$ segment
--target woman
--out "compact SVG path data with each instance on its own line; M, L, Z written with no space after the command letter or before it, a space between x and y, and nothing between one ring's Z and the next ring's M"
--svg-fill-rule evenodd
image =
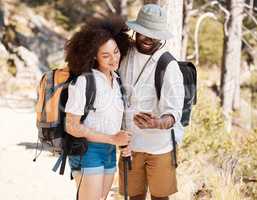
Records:
M118 67L120 62L120 58L126 54L128 48L129 40L128 36L122 31L123 21L114 18L107 20L94 20L85 26L70 39L66 45L66 60L71 73L77 77L76 83L69 86L68 99L65 109L66 115L66 129L68 133L76 137L85 137L89 142L87 151L80 159L80 156L70 156L69 161L73 176L79 188L80 184L79 195L79 200L93 200L106 199L111 187L116 169L116 146L128 145L130 138L129 133L121 130L122 117L124 108L119 84L117 81L118 75L114 72ZM81 125L80 121L81 117L84 113L84 107L87 100L85 96L86 80L82 74L90 72L93 72L96 84L96 96L94 104L95 111L90 111L87 117ZM81 170L76 169L81 163Z

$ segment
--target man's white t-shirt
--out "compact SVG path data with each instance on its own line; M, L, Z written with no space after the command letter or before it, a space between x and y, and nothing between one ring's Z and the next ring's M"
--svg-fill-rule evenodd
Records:
M123 60L119 70L121 78L128 94L128 106L125 111L123 128L132 132L132 136L131 147L133 151L140 152L144 152L154 154L159 154L166 153L172 150L173 148L171 137L171 129L141 129L134 124L133 117L139 112L151 112L159 117L165 114L172 114L174 117L176 122L173 127L175 134L176 140L179 144L183 138L184 129L180 122L180 119L182 115L182 110L184 102L184 95L183 76L176 61L171 61L168 66L164 75L160 101L158 101L155 89L154 80L157 63L160 57L166 50L164 49L159 50L152 56L145 56L138 52L136 48L131 48L128 53L128 54ZM138 80L138 75L147 61L147 64Z

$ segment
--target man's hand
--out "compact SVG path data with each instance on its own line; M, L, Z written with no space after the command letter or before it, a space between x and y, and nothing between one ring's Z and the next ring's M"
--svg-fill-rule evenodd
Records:
M174 117L171 115L164 115L160 118L153 115L155 114L151 113L144 113L140 112L134 116L134 122L139 128L144 129L167 129L173 126L175 122Z
M119 147L119 148L121 152L121 156L123 157L127 157L131 156L131 149L130 145L128 145L124 147Z
M134 122L139 128L144 129L149 128L147 129L152 129L160 127L160 119L155 116L151 113L143 113L141 112L137 114L134 117Z

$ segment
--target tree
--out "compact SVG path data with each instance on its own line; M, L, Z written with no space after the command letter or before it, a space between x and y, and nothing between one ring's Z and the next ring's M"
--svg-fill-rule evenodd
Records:
M116 9L116 13L122 16L126 19L127 19L128 11L127 4L127 0L115 0L113 1Z
M168 25L169 29L173 34L173 38L166 43L168 43L168 47L169 49L176 58L179 59L181 58L182 36L183 16L183 1L179 0L144 0L144 4L151 3L155 3L160 5L166 9L167 10L168 20Z
M230 15L227 26L227 31L225 31L224 44L223 57L221 75L221 101L226 122L225 122L227 130L231 132L232 120L231 114L233 109L237 109L239 107L240 95L240 68L241 58L242 36L242 24L243 16L244 0L227 0L226 4L227 8L230 13Z
M183 1L179 0L171 0L166 3L167 7L168 19L168 25L169 29L173 34L174 37L170 40L169 41L169 48L173 55L178 59L182 58L181 57L182 39L183 18Z

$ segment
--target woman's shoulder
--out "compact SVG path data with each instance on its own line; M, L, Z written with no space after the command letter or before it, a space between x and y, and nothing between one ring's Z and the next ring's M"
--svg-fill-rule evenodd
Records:
M86 87L86 79L85 75L80 75L75 79L77 80L72 80L75 82L71 82L70 86L73 87L79 88L83 88Z

